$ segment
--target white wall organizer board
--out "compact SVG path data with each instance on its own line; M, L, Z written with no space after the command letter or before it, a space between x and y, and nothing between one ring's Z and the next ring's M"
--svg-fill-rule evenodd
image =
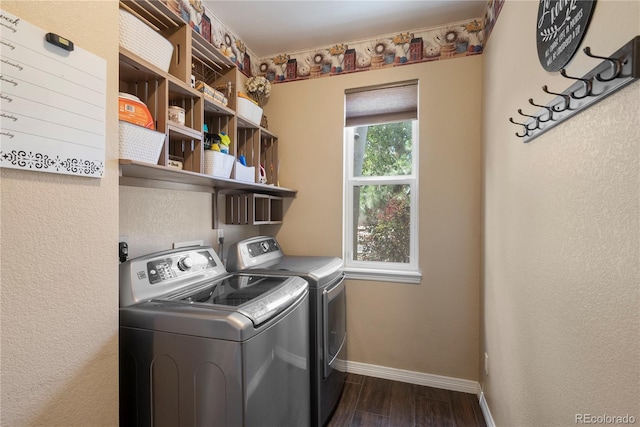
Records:
M72 41L60 37L58 45L46 40L53 35L0 8L0 95L1 101L0 120L0 167L101 178L104 174L106 114L106 60L73 45Z

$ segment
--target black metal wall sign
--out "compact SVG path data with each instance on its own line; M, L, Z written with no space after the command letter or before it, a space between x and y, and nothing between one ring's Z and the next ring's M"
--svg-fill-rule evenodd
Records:
M544 69L551 72L560 70L572 59L583 39L588 27L596 4L596 0L540 0L537 19L536 38L539 61Z

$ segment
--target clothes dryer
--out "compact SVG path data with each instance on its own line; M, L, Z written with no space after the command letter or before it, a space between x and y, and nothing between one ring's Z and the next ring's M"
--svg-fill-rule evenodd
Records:
M346 297L345 278L342 259L328 256L289 256L284 253L274 237L260 236L238 242L230 246L227 261L227 270L247 274L268 274L283 277L302 277L309 283L309 321L311 392L311 426L323 426L328 422L339 401L343 389L346 372L347 349L346 316Z

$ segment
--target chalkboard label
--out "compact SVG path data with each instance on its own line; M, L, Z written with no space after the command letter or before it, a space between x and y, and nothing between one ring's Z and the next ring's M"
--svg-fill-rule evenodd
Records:
M538 12L536 34L538 57L543 68L548 71L559 71L573 58L585 35L595 7L596 0L540 0Z

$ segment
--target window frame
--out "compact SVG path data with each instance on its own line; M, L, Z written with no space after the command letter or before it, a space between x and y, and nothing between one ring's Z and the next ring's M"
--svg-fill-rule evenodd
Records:
M343 177L343 248L344 270L349 279L384 281L404 283L421 283L421 273L419 267L419 230L418 217L419 190L418 186L419 132L419 119L408 119L399 122L412 121L412 170L410 175L381 176L366 176L354 177L354 139L355 129L364 125L344 126ZM410 263L396 263L380 261L364 261L354 260L354 223L354 188L363 185L409 185L410 191ZM368 126L375 126L383 123L376 123ZM393 123L389 121L384 123Z

